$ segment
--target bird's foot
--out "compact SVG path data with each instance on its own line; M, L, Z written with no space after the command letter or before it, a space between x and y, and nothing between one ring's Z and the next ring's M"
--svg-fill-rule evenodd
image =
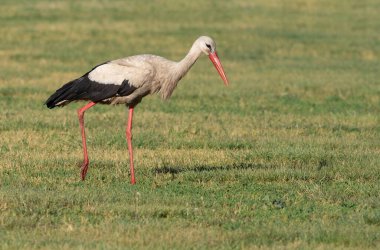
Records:
M84 161L82 165L81 166L81 177L82 181L84 181L88 170L89 161Z

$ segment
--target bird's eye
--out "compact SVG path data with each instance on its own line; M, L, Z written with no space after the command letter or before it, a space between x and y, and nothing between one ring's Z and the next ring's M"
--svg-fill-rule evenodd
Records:
M210 44L206 44L207 48L211 51L211 45Z

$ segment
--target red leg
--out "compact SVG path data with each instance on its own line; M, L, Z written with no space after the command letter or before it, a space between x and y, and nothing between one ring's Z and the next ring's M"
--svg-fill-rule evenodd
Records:
M136 184L134 172L133 155L132 142L131 143L132 138L132 134L131 129L132 131L132 125L133 111L134 107L132 106L133 107L129 107L129 113L127 126L126 131L126 135L128 146L130 161L130 168L131 180L131 184Z
M78 115L81 131L83 148L84 156L84 160L81 166L81 179L84 180L88 169L89 162L87 150L85 133L84 122L84 112L88 109L95 105L97 103L91 102L88 103L88 104L78 110Z

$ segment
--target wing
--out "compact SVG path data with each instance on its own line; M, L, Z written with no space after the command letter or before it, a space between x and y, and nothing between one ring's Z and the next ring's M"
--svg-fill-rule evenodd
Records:
M98 102L112 97L123 96L127 96L134 92L138 88L142 86L154 76L155 71L151 64L137 56L134 57L116 60L104 63L97 66L79 78L65 84L52 95L48 99L45 103L50 109L56 106L62 106L72 101L79 100L90 100L94 102Z

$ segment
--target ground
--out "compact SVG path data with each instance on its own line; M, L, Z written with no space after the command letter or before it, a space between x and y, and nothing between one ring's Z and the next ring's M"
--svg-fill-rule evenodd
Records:
M3 0L0 12L0 134L0 242L2 249L231 249L280 248L361 249L380 248L380 125L380 96L379 67L380 63L379 2L375 0L358 1L318 0L277 1L273 0L241 1L140 1L133 3L122 1L23 1ZM207 57L200 58L190 72L181 82L169 101L163 101L157 96L146 97L135 111L133 132L137 185L129 185L129 161L124 129L127 119L126 107L95 106L85 114L90 162L89 172L85 181L81 182L79 168L82 158L81 140L76 110L85 103L75 103L63 108L49 110L43 104L50 94L66 82L80 76L99 63L135 54L152 53L179 61L187 52L194 40L201 35L209 35L216 40L218 53L230 82L229 88L225 86Z

